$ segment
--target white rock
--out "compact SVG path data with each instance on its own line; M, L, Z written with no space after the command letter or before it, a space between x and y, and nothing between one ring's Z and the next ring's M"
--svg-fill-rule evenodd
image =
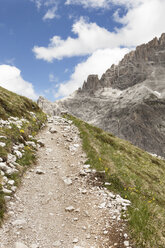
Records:
M85 169L89 169L90 167L90 165L88 164L86 165L84 165L83 168Z
M67 185L69 185L67 186L72 185L72 180L70 178L66 178L63 180L66 186Z
M112 183L106 182L105 181L105 186L110 186L111 184Z
M9 180L8 183L9 185L13 186L15 182L14 180Z
M86 176L87 174L84 170L80 170L79 175L82 176Z
M37 143L42 147L46 146L45 145L45 144L42 140L38 140Z
M3 147L7 146L6 145L4 142L0 142L0 146Z
M126 240L128 237L128 236L125 232L124 237Z
M53 134L58 132L57 131L54 127L53 128L52 126L49 130L49 132Z
M57 242L53 243L53 246L56 247L60 247L61 246L61 242L59 241L55 241Z
M11 188L12 192L15 192L17 188L16 186L12 186Z
M106 202L103 202L103 203L99 205L99 207L100 209L105 208L106 204Z
M9 196L4 196L4 198L5 202L9 202L11 199L11 197Z
M12 222L12 225L15 226L19 226L26 225L27 224L26 220L22 219L18 219L20 220L16 220Z
M73 241L73 243L78 243L79 240L77 239L79 238L75 238Z
M12 154L8 154L7 159L8 164L9 163L12 163L16 162L17 159L15 155Z
M83 194L87 194L87 190L85 189L80 192Z
M16 242L15 244L15 248L28 248L26 245L20 242Z
M5 173L9 168L6 163L7 162L0 162L0 169L4 171Z
M17 150L14 151L14 152L19 159L23 157L21 156L23 156L21 152Z
M16 172L18 172L18 170L17 169L13 169L9 168L6 172L6 174L10 176Z
M125 247L129 247L129 241L124 241L124 245Z
M3 193L7 194L11 194L12 192L12 191L5 188L2 189Z
M37 168L39 169L36 169L36 174L42 175L40 174L45 174L45 172L41 169Z
M34 148L36 148L36 146L35 142L31 141L27 141L26 144L26 145L31 146Z
M89 233L86 237L86 239L90 239L91 237L91 235Z
M2 177L3 176L6 174L2 171L0 171Z
M32 243L31 248L39 248L39 245L35 244L33 244Z
M65 211L72 212L76 209L72 206L69 206L65 208Z

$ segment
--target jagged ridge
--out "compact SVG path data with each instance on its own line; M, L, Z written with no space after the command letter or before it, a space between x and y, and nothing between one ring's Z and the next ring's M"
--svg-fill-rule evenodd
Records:
M53 104L47 104L45 100L39 101L39 105L47 112L49 108L49 113L54 114L61 109L65 110L81 119L99 127L116 135L121 138L129 140L135 145L148 151L165 157L165 33L159 39L155 38L148 43L137 47L136 50L131 52L125 56L118 66L112 65L103 75L99 81L98 75L90 75L81 88L73 95L64 100L59 101ZM43 103L46 103L46 109Z

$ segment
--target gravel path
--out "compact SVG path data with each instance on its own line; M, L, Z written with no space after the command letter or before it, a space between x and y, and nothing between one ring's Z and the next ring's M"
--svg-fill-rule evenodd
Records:
M46 145L38 150L38 164L28 171L24 176L21 187L17 190L15 196L8 205L8 217L0 230L0 248L51 248L55 247L68 248L115 248L130 247L128 237L124 230L126 225L120 219L120 215L121 209L125 208L128 203L118 196L113 195L104 189L89 183L89 175L94 172L85 165L86 156L82 150L77 128L61 118L55 117L52 123L51 119L46 128L42 130L38 138Z

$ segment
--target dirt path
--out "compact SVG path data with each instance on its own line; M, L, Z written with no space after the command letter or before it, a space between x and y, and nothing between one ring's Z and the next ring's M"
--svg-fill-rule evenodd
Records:
M130 247L127 236L124 231L124 224L120 220L120 211L126 205L119 196L115 196L104 189L86 182L90 173L94 173L84 165L87 156L83 153L77 129L69 123L60 118L54 118L54 123L48 123L48 127L40 133L39 137L45 145L45 147L40 148L38 152L38 165L25 174L22 185L15 195L13 199L8 205L8 211L9 217L3 226L0 230L0 248L51 248L55 247L68 248L87 248ZM52 126L51 132L49 131Z

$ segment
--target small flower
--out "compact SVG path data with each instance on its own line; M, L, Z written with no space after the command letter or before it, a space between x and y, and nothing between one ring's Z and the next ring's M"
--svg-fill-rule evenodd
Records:
M101 161L101 158L99 156L99 161Z
M24 133L24 130L22 129L21 128L20 133Z

